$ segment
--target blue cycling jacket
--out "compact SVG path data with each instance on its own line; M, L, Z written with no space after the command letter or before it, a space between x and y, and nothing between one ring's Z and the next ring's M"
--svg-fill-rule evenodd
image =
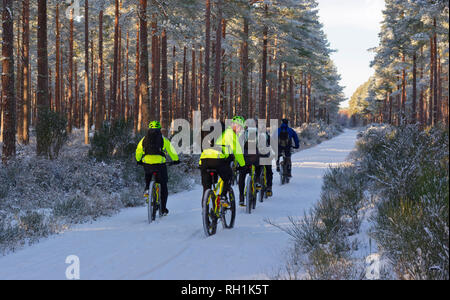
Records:
M299 141L297 133L291 128L286 125L287 124L282 124L280 128L278 130L278 135L279 137L280 133L282 130L285 131L287 130L289 135L290 140L294 139L295 148L299 148Z

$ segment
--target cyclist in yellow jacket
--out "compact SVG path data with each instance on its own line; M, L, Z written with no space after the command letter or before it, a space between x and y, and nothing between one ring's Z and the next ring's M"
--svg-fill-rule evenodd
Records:
M179 157L170 141L161 134L161 125L159 121L154 121L149 124L149 129L146 136L138 143L136 151L136 161L144 167L146 184L145 187L145 196L148 196L150 183L155 172L159 178L154 179L161 185L161 207L163 215L167 215L169 212L167 208L168 189L167 184L168 180L168 176L166 162L166 156L169 155L174 164L179 164Z
M245 162L241 146L239 142L238 136L245 126L245 121L243 117L237 116L233 118L231 126L228 127L217 140L214 146L203 151L200 158L200 166L202 178L203 192L212 187L212 179L206 171L210 169L216 170L218 175L221 177L224 182L223 192L220 198L222 205L226 206L229 205L226 195L227 191L231 188L231 183L233 172L230 163L233 158L241 167L245 166Z

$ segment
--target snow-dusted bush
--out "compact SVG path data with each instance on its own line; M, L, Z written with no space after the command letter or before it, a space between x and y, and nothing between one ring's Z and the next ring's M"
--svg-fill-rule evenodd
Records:
M330 139L338 135L343 132L343 128L338 124L328 124L325 122L320 121L316 123L305 123L301 126L295 129L299 137L301 148L304 148L319 144L323 141Z
M365 201L364 194L364 181L353 165L347 165L329 170L325 176L320 199L310 212L300 220L291 219L291 226L282 229L294 238L295 244L287 262L286 270L292 271L294 265L300 265L299 272L303 269L309 279L355 279L361 277L361 270L351 257L352 252L358 248L358 242L350 237L358 233L361 222L359 213Z
M136 149L137 143L132 133L132 122L121 119L111 122L113 123L105 122L100 130L95 133L91 141L91 148L89 151L89 155L99 160L103 160L111 158L122 158L129 157L133 152Z
M62 148L68 137L66 127L67 122L65 118L59 114L55 112L49 110L45 111L45 110L39 113L39 121L36 126L36 134L40 136L40 146L38 147L39 155L53 159L57 158Z
M353 156L361 171L367 178L371 192L377 195L377 213L372 219L374 224L373 235L384 256L392 263L392 267L396 272L397 278L410 279L449 279L449 193L448 189L449 179L448 129L433 128L423 131L415 125L408 125L398 128L382 126L370 127L363 133L357 145L357 149Z

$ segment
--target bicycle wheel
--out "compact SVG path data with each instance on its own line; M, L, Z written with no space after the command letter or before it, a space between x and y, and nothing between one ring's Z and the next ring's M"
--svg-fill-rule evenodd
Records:
M148 211L148 220L149 224L153 222L155 220L156 216L156 212L157 208L156 199L155 186L156 184L153 180L150 184L149 192Z
M205 193L203 197L202 208L202 218L204 231L206 236L210 236L215 234L217 229L217 217L215 212L216 204L216 199L215 195L213 191L209 189Z
M221 208L223 209L221 217L223 227L226 229L230 229L234 227L236 212L236 204L234 192L231 188L227 194L228 194L228 198L230 203L230 207L226 208Z
M257 194L257 198L261 204L262 203L264 202L265 193L266 193L264 184L262 182L261 185L261 191L260 189Z
M252 191L251 180L251 176L249 176L246 178L245 191L245 197L246 213L251 214L252 204Z
M285 174L284 159L280 164L280 179L281 185L284 185L285 183Z

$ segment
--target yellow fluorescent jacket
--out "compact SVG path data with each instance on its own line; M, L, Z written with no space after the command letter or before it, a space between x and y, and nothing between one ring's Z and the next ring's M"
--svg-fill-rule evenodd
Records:
M231 128L227 128L223 133L219 139L217 140L216 145L222 147L223 151L219 151L215 149L205 149L201 155L199 164L201 165L201 160L209 158L218 159L224 159L228 158L230 154L234 154L235 159L241 167L245 166L245 162L242 149L238 138L234 132Z
M161 164L166 163L166 158L165 156L157 155L145 155L143 147L143 140L146 138L144 137L139 143L136 150L136 159L138 162L142 160L143 163L148 164ZM172 160L173 161L177 161L179 160L178 155L175 150L171 143L167 138L163 137L164 143L162 151L167 154L169 155Z

